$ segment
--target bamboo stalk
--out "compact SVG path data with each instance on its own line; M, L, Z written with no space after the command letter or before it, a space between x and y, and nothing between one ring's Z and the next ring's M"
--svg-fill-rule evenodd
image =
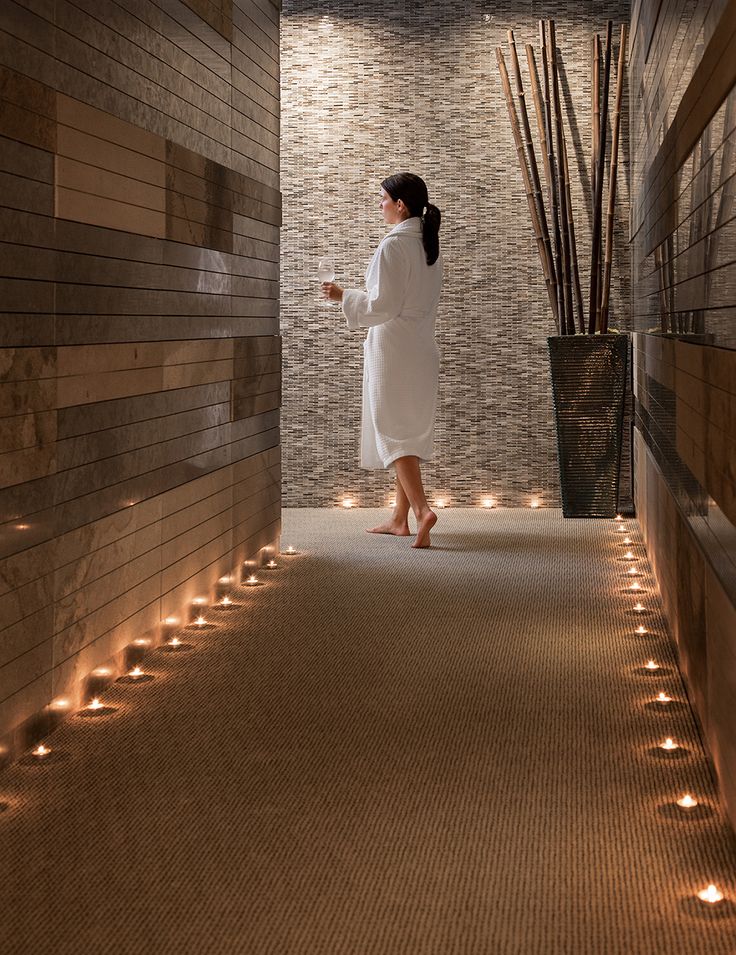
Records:
M551 282L555 283L555 272L547 221L539 174L529 120L518 56L513 31L508 30L508 39L521 119L524 144L529 164L529 168L534 200L541 232L547 264L546 274ZM553 313L556 312L556 288L555 290ZM555 317L557 325L557 315Z
M604 173L608 96L610 72L612 32L612 20L607 23L605 60L604 65L602 100L597 158L596 185L594 196L592 240L591 247L591 273L588 334L594 334L598 326L600 302L600 270L601 248L603 181Z
M546 33L544 21L540 19L539 24L544 85L545 129L546 133L547 155L550 172L550 178L549 187L553 221L555 264L557 306L559 318L559 332L564 335L567 331L564 309L563 277L562 270L562 249L559 219L559 207L553 138L553 133Z
M598 142L600 133L600 37L596 32L592 39L593 48L591 69L592 77L592 109L591 132L591 211L593 210L595 202L597 159Z
M568 232L572 267L573 289L575 296L575 304L578 317L580 333L585 334L585 318L580 279L576 240L572 206L570 181L566 143L563 138L567 209L568 213Z
M565 321L568 333L574 334L575 330L572 306L572 276L568 230L567 191L565 176L564 148L564 137L557 65L555 20L549 20L549 29L552 89L555 117L556 141L558 161L557 165L560 227L562 250L562 271L564 291Z
M618 61L610 162L608 203L603 284L601 303L601 316L600 325L601 333L606 333L608 329L608 316L610 293L615 204L616 196L618 155L620 127L620 118L626 45L626 24L621 24L619 56Z
M555 316L555 295L548 267L540 225L534 200L531 180L517 115L502 49L497 46L496 54L518 158L521 169L526 195L544 275L551 306Z

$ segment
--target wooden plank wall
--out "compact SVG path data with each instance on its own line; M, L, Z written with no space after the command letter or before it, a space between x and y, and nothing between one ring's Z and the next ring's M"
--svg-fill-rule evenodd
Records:
M736 462L736 2L729 0L695 3L684 0L640 0L632 11L632 249L636 417L635 440L635 504L667 616L678 644L680 663L719 778L724 809L736 827Z
M280 531L280 408L281 358L278 315L279 193L279 10L274 0L5 0L0 6L0 621L0 733L8 756L43 725L48 703L62 696L77 703L90 673L104 663L118 661L135 639L159 640L165 617L187 618L193 597L212 595L217 581L276 542Z

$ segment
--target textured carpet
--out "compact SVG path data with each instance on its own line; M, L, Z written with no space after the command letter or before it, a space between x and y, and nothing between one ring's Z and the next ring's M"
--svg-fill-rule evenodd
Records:
M67 757L44 765L16 764L0 775L0 900L2 953L110 953L294 955L712 955L736 952L736 918L732 902L710 911L692 895L711 881L736 898L735 845L717 810L712 784L689 707L647 705L660 690L685 699L654 593L643 594L649 637L637 636L621 541L611 521L564 521L556 510L442 511L431 552L411 550L410 539L369 536L362 531L378 512L336 510L285 511L283 542L304 551L263 576L265 586L234 592L240 607L208 613L216 628L186 636L191 652L151 652L144 665L157 679L139 685L117 684L103 695L114 712L95 718L72 717L46 742ZM686 789L706 800L705 811L688 818L671 802ZM667 757L656 745L667 735L683 744L678 756ZM658 677L640 670L649 657L665 667Z

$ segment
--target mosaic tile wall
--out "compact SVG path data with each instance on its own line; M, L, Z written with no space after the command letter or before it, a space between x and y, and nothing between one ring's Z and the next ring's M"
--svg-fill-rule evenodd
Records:
M507 47L506 29L514 28L526 78L525 42L537 43L539 15L556 17L563 92L573 132L568 140L574 179L573 200L584 288L588 281L591 36L611 16L617 26L629 16L628 2L491 2L379 0L284 0L282 11L282 189L284 201L281 310L284 347L284 500L289 506L325 505L348 493L365 505L382 504L390 495L390 475L358 467L361 371L361 334L348 332L338 308L317 305L316 263L323 254L334 258L340 284L362 285L363 271L385 229L378 211L379 181L391 172L409 168L427 179L432 200L444 211L441 238L446 266L446 283L438 319L438 339L442 355L435 461L424 471L429 491L467 505L489 494L505 505L524 505L536 494L547 504L558 504L556 451L545 337L554 332L495 58L495 46ZM630 296L628 245L628 110L624 103L615 266L612 285L612 326L627 328Z
M90 676L102 665L112 674L135 640L160 641L164 617L188 618L194 596L213 596L218 579L278 537L280 525L280 340L278 332L279 184L279 10L268 0L56 0L2 0L0 12L0 760L85 697Z

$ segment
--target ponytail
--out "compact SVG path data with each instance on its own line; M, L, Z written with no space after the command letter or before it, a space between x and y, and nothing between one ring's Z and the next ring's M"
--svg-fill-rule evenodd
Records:
M441 221L441 214L439 209L428 201L428 194L426 185L422 178L412 173L398 173L387 178L381 184L382 188L389 194L394 201L402 200L409 211L411 217L419 217L421 221L422 239L428 265L433 265L439 257L439 239L438 235Z
M432 204L426 204L424 213L421 218L422 228L422 239L428 265L433 265L437 260L439 256L439 237L438 235L441 222L441 213L438 207Z

